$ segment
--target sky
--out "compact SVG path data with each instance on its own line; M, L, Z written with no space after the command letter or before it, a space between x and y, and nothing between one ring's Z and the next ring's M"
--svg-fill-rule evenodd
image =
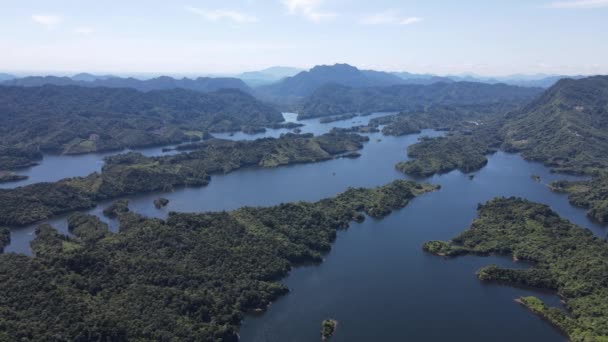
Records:
M86 72L119 74L148 73L178 75L229 74L260 69L276 65L306 68L321 64L348 63L360 68L420 73L500 76L512 74L608 74L608 0L441 0L410 1L406 0L179 0L166 1L145 0L0 0L0 72L41 74Z

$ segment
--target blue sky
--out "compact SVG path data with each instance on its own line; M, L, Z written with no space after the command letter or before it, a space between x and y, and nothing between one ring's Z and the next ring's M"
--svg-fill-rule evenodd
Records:
M503 75L519 73L608 74L608 0L548 0L436 1L376 0L371 1L335 0L182 0L175 1L113 0L96 1L82 0L1 0L0 25L0 72L66 73L85 71L93 72L132 73L144 72L174 74L226 74L278 65L309 67L319 64L348 63L363 68L443 74L473 73L483 75Z

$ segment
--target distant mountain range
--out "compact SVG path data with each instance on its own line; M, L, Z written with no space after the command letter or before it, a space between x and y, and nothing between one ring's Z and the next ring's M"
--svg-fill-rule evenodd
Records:
M493 84L502 83L512 85L527 87L535 87L548 88L552 86L561 79L567 78L576 79L580 79L586 77L581 75L548 75L541 74L537 75L516 75L500 77L465 76L446 76L454 81L464 81L486 83Z
M86 87L130 88L141 91L162 90L181 88L201 92L211 92L223 89L236 89L247 92L251 92L251 89L242 80L235 78L217 78L201 77L194 79L185 78L177 79L167 76L163 76L146 80L142 80L133 78L123 78L111 76L98 76L90 74L82 73L71 77L45 76L33 76L6 80L0 83L0 85L7 86L23 86L28 87L48 85L56 85L65 86L70 85Z
M259 71L247 72L238 75L235 77L242 80L250 86L253 87L275 83L285 78L293 76L305 70L304 69L289 67L284 67L278 66L265 69Z
M584 76L542 75L516 75L501 77L487 77L472 75L461 75L439 76L431 74L420 74L405 72L388 72L369 70L362 70L347 64L316 66L307 71L298 68L278 66L257 71L247 72L231 77L176 78L165 76L148 79L127 78L110 75L98 75L87 73L80 73L70 77L48 76L33 76L18 78L12 75L0 73L0 85L11 86L73 85L87 87L132 88L140 91L163 90L180 88L202 92L211 92L222 89L236 89L253 94L260 99L290 108L326 85L332 84L355 88L384 87L398 85L430 85L438 83L472 82L490 84L502 83L515 86L548 88L563 78L579 79Z
M522 105L532 100L542 92L543 88L534 88L514 86L503 84L488 84L476 82L440 82L431 84L404 84L380 87L354 88L336 84L328 84L318 89L311 95L302 100L298 106L299 118L304 118L339 115L343 114L400 111L422 111L432 105L472 105L501 103L508 104Z
M517 75L493 78L469 75L463 76L439 76L431 74L417 74L405 72L387 72L368 70L362 70L346 64L316 66L308 71L304 71L275 83L254 88L259 97L273 102L294 103L306 96L310 96L318 89L329 84L343 85L353 88L382 87L396 85L429 85L437 83L471 82L491 84L498 84L502 83L515 86L548 88L563 78L581 78L584 76L543 75Z
M105 80L113 78L118 78L117 76L109 75L96 75L88 73L80 73L71 77L72 80L79 81L92 82L98 80Z
M355 67L345 64L338 64L331 66L324 65L315 67L307 71L301 72L294 76L286 78L274 84L258 87L255 91L263 97L273 98L274 97L304 97L310 95L320 87L329 84L338 84L356 88L380 86L385 86L397 84L404 84L406 81L399 77L390 73L367 70L360 70Z
M0 73L0 82L13 79L15 78L15 76L10 74L4 73Z
M391 74L399 77L404 80L408 84L415 84L426 85L440 82L449 83L456 81L450 78L446 77L438 76L430 74L415 74L407 72L395 72Z

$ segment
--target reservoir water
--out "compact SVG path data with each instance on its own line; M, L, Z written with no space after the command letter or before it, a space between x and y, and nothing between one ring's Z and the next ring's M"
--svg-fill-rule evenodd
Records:
M570 206L565 195L552 193L545 184L558 179L577 179L572 176L554 174L542 165L525 161L518 155L499 152L490 156L487 166L475 173L473 179L458 171L421 180L442 185L441 190L417 198L408 206L381 220L368 219L339 233L335 243L322 264L295 268L283 281L292 291L273 303L265 313L248 316L244 321L240 333L242 341L319 341L321 320L335 318L339 323L333 341L565 341L565 337L548 324L513 301L519 296L534 294L551 305L560 306L559 298L550 293L485 284L477 280L474 273L478 268L493 263L509 267L526 267L507 258L493 257L466 257L448 259L427 255L420 247L427 240L450 239L469 226L476 215L476 205L497 196L518 196L549 205L562 216L604 238L607 229L588 220L584 210ZM158 211L151 202L162 194L155 193L129 197L131 209L147 216L165 217L170 210L188 212L228 210L244 206L267 206L289 201L305 200L311 201L334 195L352 186L372 187L405 177L393 168L397 161L407 160L406 149L421 136L434 136L442 133L424 130L421 134L398 137L388 137L373 133L357 159L338 159L325 162L267 169L243 169L224 175L214 175L207 187L178 189L170 193L161 193L171 201L167 207ZM14 229L8 252L29 253L29 242L33 236L34 226ZM303 132L323 133L334 126L360 124L352 122L366 118L356 118L352 120L324 125L312 120L302 128ZM66 231L65 217L58 217L49 222L62 231ZM99 214L108 203L103 203L89 212ZM531 175L540 175L541 182L533 181ZM265 135L275 135L277 131L268 131ZM108 221L115 230L117 223Z
M171 149L178 145L168 145L143 148L129 149L117 151L76 155L45 155L38 165L20 170L14 172L19 175L28 176L28 179L15 182L0 183L0 188L8 189L40 182L52 182L65 178L83 176L100 171L105 157L132 151L148 156L157 156L178 153L178 151L163 151L163 148ZM389 115L394 113L375 113L370 115L356 117L348 120L338 121L326 124L321 124L319 119L310 119L300 121L304 126L299 129L304 133L325 134L335 127L343 128L366 124L373 118ZM246 134L242 132L230 133L214 133L213 135L218 138L236 140L252 140L265 137L278 137L282 134L292 132L290 129L269 129L265 132L257 134ZM286 122L296 122L297 114L293 113L283 113Z

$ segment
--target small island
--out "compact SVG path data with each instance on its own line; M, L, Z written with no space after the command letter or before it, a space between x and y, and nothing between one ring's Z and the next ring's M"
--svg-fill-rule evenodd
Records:
M154 205L157 209L160 209L168 205L169 201L168 199L164 198L158 198L153 201Z
M338 323L336 320L331 319L327 319L322 322L322 327L321 332L322 340L325 340L332 336L335 331L336 327Z
M541 177L538 175L534 175L536 174L532 175L531 176L531 177L534 181L539 182L541 181Z
M13 182L28 179L28 176L20 175L16 174L12 172L4 171L0 171L0 183Z

